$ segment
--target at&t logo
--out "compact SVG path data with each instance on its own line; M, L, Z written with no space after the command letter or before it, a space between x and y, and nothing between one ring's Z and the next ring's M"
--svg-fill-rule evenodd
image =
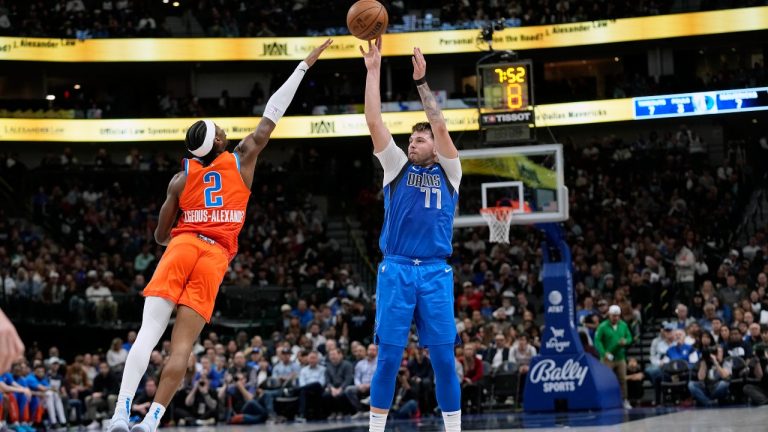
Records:
M547 313L562 313L565 307L562 305L563 297L559 290L554 290L549 293L548 300L550 304L547 309Z

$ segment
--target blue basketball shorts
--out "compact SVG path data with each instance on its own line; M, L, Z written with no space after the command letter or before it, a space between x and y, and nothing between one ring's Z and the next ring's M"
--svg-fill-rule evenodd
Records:
M420 346L458 343L458 339L454 317L453 269L443 260L420 260L396 256L386 256L378 266L376 301L375 342L405 347L408 343L408 336L412 321L415 320Z

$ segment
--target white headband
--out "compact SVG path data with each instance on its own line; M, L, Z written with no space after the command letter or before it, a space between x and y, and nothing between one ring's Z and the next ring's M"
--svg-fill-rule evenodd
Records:
M207 155L211 150L213 146L213 142L215 137L215 126L212 120L202 120L205 124L206 128L206 132L205 137L201 146L194 150L189 150L193 155L197 157L203 157Z

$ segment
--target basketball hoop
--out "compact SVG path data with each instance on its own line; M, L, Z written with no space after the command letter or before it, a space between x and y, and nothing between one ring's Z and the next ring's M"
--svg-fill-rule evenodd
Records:
M493 207L481 208L480 213L489 227L489 241L493 243L509 243L509 234L511 222L514 214L517 214L531 211L527 203L523 203L523 209L520 209L519 203L515 201L506 201L511 205L502 207L501 202L497 202L497 206Z

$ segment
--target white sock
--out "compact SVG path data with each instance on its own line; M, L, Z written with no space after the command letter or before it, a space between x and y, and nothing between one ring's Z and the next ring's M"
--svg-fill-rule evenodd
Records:
M113 417L114 419L118 418L122 418L127 420L130 416L130 408L133 401L133 394L127 392L123 393L120 393L117 400Z
M372 410L370 413L369 432L384 432L387 419L388 413L381 414L379 413L374 413Z
M153 402L148 411L142 423L150 426L150 431L155 432L163 416L166 409L164 406L156 402Z
M446 432L461 432L461 410L451 412L443 412L442 414L444 422Z
M130 417L130 405L133 401L138 386L147 368L151 353L165 331L175 304L163 298L150 296L145 299L142 324L135 341L127 358L115 411L113 418L119 418L124 415L126 419Z

